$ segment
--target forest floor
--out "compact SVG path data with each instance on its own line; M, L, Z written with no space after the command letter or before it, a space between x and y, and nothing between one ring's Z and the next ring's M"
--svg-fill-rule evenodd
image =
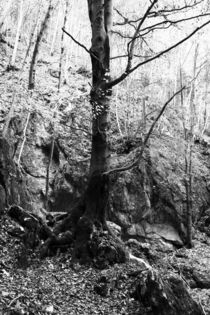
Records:
M137 263L131 262L114 265L102 270L97 269L92 265L81 265L77 262L73 260L71 249L67 252L41 260L36 253L31 252L25 248L21 240L11 236L10 233L17 225L4 215L1 219L0 224L0 314L4 315L19 314L34 314L39 315L43 314L74 315L81 314L85 315L92 314L114 315L127 314L133 315L138 314L149 314L149 310L142 307L132 296L132 292L135 282L135 273L145 268ZM202 307L206 315L210 315L210 291L208 287L210 284L210 252L209 239L198 233L193 249L186 249L184 248L173 251L163 252L154 244L149 247L150 255L149 263L155 268L164 272L172 271L181 277L187 285L190 292L194 298ZM202 273L209 282L204 288L197 288L190 273L192 271L198 273Z

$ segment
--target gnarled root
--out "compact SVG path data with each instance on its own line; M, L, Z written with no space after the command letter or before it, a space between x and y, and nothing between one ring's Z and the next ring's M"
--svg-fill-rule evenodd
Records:
M23 226L26 232L33 232L33 234L36 239L36 245L33 241L33 248L42 243L40 247L40 256L43 258L49 255L52 255L56 253L57 249L67 249L74 241L75 252L75 256L84 263L91 261L94 261L98 267L103 268L111 264L125 262L128 257L127 251L121 240L115 236L108 228L106 222L103 224L96 220L92 220L85 213L83 204L81 203L74 208L69 215L60 222L57 223L53 230L42 220L38 217L32 214L27 212L19 206L14 206L10 208L8 212L9 216ZM24 239L28 239L28 235Z
M84 215L80 218L76 232L75 255L83 262L94 261L97 266L101 268L104 268L111 264L125 262L128 257L126 249L120 241L119 242L106 230L103 227L98 221L93 221L88 217Z
M80 203L80 204L76 206L71 210L70 214L66 217L60 222L58 222L54 228L52 233L40 248L40 256L43 258L55 252L57 248L65 248L69 246L73 241L75 237L75 229L77 225L77 223L80 217L83 213L84 211L84 207L82 203Z

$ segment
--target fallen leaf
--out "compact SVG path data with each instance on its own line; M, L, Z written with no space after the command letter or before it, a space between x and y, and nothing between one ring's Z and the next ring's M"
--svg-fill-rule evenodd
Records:
M3 297L6 297L10 295L9 292L3 291L1 292Z
M46 308L46 312L51 313L55 312L54 311L54 309L53 305L48 306Z
M5 270L3 268L3 273L7 276L9 277L10 274Z

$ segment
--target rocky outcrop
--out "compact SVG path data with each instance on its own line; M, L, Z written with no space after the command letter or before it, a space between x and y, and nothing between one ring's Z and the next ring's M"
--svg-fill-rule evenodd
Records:
M151 141L149 150L145 156L145 160L140 164L138 169L127 171L119 175L114 183L111 198L111 215L115 222L123 227L123 230L125 239L134 238L141 240L153 238L158 238L170 242L176 246L182 246L185 241L186 233L186 203L184 151L184 141L177 144L177 140L172 138L168 139L159 139L155 137ZM209 177L210 167L209 162L202 153L203 146L199 144L194 147L193 158L193 171L192 175L193 179L193 192L192 196L193 202L193 220L198 221L202 212L209 207L210 201L210 196L207 178Z
M20 203L25 209L32 210L30 199L30 195L28 191L27 186L26 180L24 176L13 160L14 152L14 145L10 141L0 137L0 214L10 205L15 204L19 205Z
M155 239L170 243L179 247L185 242L186 196L184 181L184 163L183 142L180 149L176 148L177 141L171 138L166 140L154 137L146 151L144 158L137 168L111 176L111 182L110 207L107 219L122 227L121 236L126 240L131 239L144 240ZM21 157L21 168L17 168L14 162L19 153L21 142L17 141L18 137L15 136L20 128L19 123L13 124L13 139L7 145L1 144L1 150L0 197L0 205L2 210L8 202L8 204L16 203L24 208L31 209L37 214L43 212L45 205L46 175L50 157L53 130L50 119L45 120L39 112L33 112L30 117L29 126L27 130L27 139ZM55 143L53 156L50 169L49 186L49 210L65 212L69 210L82 195L86 186L89 161L89 154L90 140L89 135L85 136L82 130L72 132L69 136L69 130L62 118L59 136L55 136ZM208 160L202 153L203 147L197 143L193 155L193 218L198 221L201 212L210 207L208 176L209 170ZM123 154L124 163L134 152L130 154ZM206 230L208 215L203 224ZM14 141L16 149L10 144ZM4 189L8 187L9 193ZM113 161L116 153L113 153ZM14 177L10 176L15 173Z
M178 315L182 314L189 315L200 315L204 314L204 313L200 306L192 299L185 286L182 280L173 274L165 276L162 276L153 271L148 272L143 272L138 276L138 280L136 280L136 288L132 295L134 297L146 307L149 309L147 314L156 315Z

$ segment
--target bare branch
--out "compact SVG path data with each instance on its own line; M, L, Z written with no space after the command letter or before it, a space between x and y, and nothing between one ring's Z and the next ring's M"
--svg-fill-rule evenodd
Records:
M129 56L127 54L123 54L125 55L114 56L109 59L112 60L120 58L126 58ZM144 55L139 55L135 54L132 56L139 58L147 58L152 56Z
M194 0L193 4L190 5L186 5L182 7L178 8L174 8L167 10L163 9L158 11L159 12L150 12L150 15L155 17L156 16L160 16L162 13L162 15L178 13L183 12L186 10L191 9L196 6L202 3L205 0L202 0L195 2Z
M132 24L132 22L130 22L128 18L127 18L116 8L113 9L118 13L118 15L125 21L121 22L114 23L114 26L121 26L129 24L131 26L135 29L136 29L135 25Z
M95 54L89 49L84 45L78 41L68 32L63 28L62 27L62 31L72 39L75 43L81 47L89 54L99 61L99 60Z
M92 54L90 50L84 45L82 44L78 41L68 32L63 28L62 27L62 31L71 38L74 42L85 50L88 54Z
M152 124L149 130L141 147L141 149L136 159L130 164L126 166L118 168L116 168L112 170L110 170L104 173L104 175L109 175L113 173L125 171L131 169L139 164L146 146L151 135L158 121L164 112L169 103L180 93L186 88L184 87L182 87L182 88L171 96L163 106L160 112Z
M151 4L146 11L143 17L139 23L133 36L131 40L130 42L129 40L127 47L128 55L128 59L127 63L126 72L129 72L131 68L131 65L133 57L133 53L135 45L136 40L140 31L141 27L146 19L149 13L154 6L158 1L159 0L153 0Z
M209 20L203 24L195 29L195 30L181 40L176 43L168 48L159 53L154 56L139 63L128 71L127 70L127 69L123 72L121 76L120 76L116 79L108 83L107 82L106 88L109 89L121 82L129 75L137 69L142 66L158 58L172 50L186 41L199 31L210 23L210 20Z
M202 3L205 0L201 0L196 2L194 1L190 6L190 4L180 7L174 7L171 9L167 9L169 10L164 9L156 11L153 11L149 12L148 17L151 18L164 16L179 13L180 15L180 12L183 13L187 10L191 9ZM114 26L122 26L128 24L133 27L136 28L135 25L136 22L137 24L140 20L141 22L142 17L141 17L137 19L130 19L123 15L118 9L114 8L117 13L122 17L124 21L122 22L114 23Z
M210 16L210 13L206 13L202 14L185 18L184 18L177 20L173 20L167 19L165 16L165 20L157 23L150 26L144 27L146 28L141 29L141 34L140 34L135 38L141 38L153 31L156 30L163 29L167 29L171 26L176 26L176 24L183 22L189 21L195 19L197 19L201 17ZM123 34L122 32L118 31L112 31L112 33L118 35L123 38L130 39L131 39L133 38L134 37L128 34ZM166 26L163 25L167 24L166 25ZM145 33L142 33L143 32Z
M120 36L120 37L128 39L132 39L133 37L133 36L126 34L121 33L123 32L117 31L113 31L112 29L112 34L115 34Z
M192 16L190 17L177 20L171 20L167 19L158 23L155 24L147 27L141 30L141 32L148 31L145 33L140 35L140 36L144 36L150 32L156 29L160 29L157 27L166 24L170 24L165 28L167 28L172 25L175 25L179 23L184 22L191 20L196 19L200 17L210 16L210 13L204 13L206 14L195 15L197 16Z

